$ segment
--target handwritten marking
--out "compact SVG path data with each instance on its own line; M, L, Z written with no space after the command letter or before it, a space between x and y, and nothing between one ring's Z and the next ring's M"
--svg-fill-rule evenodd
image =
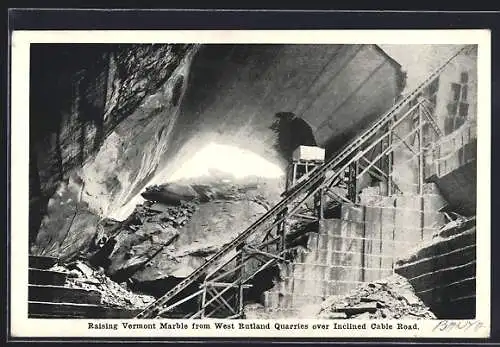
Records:
M441 331L448 332L454 330L469 331L471 330L475 332L485 327L482 321L469 320L461 321L457 321L441 320L435 326L432 331Z

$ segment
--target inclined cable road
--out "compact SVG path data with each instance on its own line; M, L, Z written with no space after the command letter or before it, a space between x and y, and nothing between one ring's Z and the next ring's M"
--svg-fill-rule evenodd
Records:
M337 169L335 173L326 181L332 182L344 169L349 164L345 164L339 171L339 166L363 144L378 132L384 126L396 116L398 112L412 100L439 75L452 60L469 46L464 46L455 53L443 64L432 73L415 89L396 104L367 130L348 144L345 148L311 173L310 177L295 187L290 193L234 239L225 245L214 255L159 299L151 304L138 314L135 318L153 318L160 314L162 309L166 306L171 299L203 276L207 270L231 251L240 246L244 243L246 239L259 229L263 224L274 218L304 193L309 193L307 196L311 195L310 189L319 190L320 186L314 187L318 182L323 179L326 172L333 169Z

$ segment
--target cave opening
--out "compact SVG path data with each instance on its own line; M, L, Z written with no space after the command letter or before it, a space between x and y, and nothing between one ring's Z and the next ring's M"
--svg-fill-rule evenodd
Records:
M224 182L236 181L241 182L252 178L273 179L284 179L284 171L280 166L266 159L251 151L234 146L215 142L210 142L198 151L175 170L166 169L161 171L152 178L145 186L149 186L163 184L171 182L190 181L220 180ZM118 220L124 220L131 214L137 204L142 204L145 200L139 193L119 209L110 213L109 217Z
M168 178L168 181L175 181L204 176L225 175L239 179L251 176L255 176L265 178L276 178L284 175L283 170L277 165L269 161L255 153L238 147L213 142L208 144L200 150L191 158Z

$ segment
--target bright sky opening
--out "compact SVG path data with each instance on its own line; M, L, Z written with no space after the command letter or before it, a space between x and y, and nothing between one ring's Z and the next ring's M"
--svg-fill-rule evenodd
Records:
M209 143L187 161L176 171L170 175L162 173L155 176L146 186L157 184L157 185L180 180L180 179L202 177L200 176L210 175L210 170L213 169L227 173L238 179L250 176L254 176L266 178L277 178L284 175L283 170L277 165L272 163L253 152L236 147L213 143ZM112 212L109 217L118 220L123 220L131 214L137 204L141 204L145 201L139 193L118 210Z

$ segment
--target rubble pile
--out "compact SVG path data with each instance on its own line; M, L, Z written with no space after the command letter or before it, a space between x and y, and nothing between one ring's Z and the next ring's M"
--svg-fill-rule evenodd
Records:
M189 220L197 208L197 202L189 202L183 201L177 206L166 205L152 201L146 201L141 205L137 205L134 212L136 219L136 223L129 224L129 228L135 231L139 228L138 224L143 224L147 222L154 222L164 226L165 227L167 225L174 228L178 228L184 226Z
M383 279L363 284L343 296L333 296L328 298L322 303L319 318L330 319L433 319L437 318L429 309L415 294L411 285L405 278L398 275L393 276Z
M239 200L246 199L257 203L269 210L270 206L266 198L261 194L253 192L259 187L254 184L248 184L244 185L232 183L231 181L222 181L220 182L205 184L188 184L172 183L148 186L142 194L146 201L141 205L137 205L133 214L135 223L130 223L129 227L134 230L138 230L137 223L143 224L149 222L163 223L172 227L177 228L184 226L198 208L199 204L215 200Z
M470 228L475 225L476 221L476 216L466 217L457 215L457 219L451 221L442 227L433 235L433 239L441 239L456 235Z
M201 179L148 186L141 194L147 200L137 206L125 221L106 219L100 221L91 245L83 255L95 269L101 267L109 278L118 283L126 283L135 290L156 296L161 295L180 278L187 276L255 220L265 213L272 202L273 195L264 188L268 186L274 187L275 181L269 182L255 179L221 180L208 177ZM277 187L270 191L278 191Z
M156 299L153 296L138 294L128 291L126 283L119 284L113 281L105 275L103 269L96 270L82 261L77 261L64 265L55 265L51 270L59 271L69 273L65 285L71 288L77 288L89 290L97 290L101 295L101 303L107 306L124 308L129 309L140 309L145 307Z

